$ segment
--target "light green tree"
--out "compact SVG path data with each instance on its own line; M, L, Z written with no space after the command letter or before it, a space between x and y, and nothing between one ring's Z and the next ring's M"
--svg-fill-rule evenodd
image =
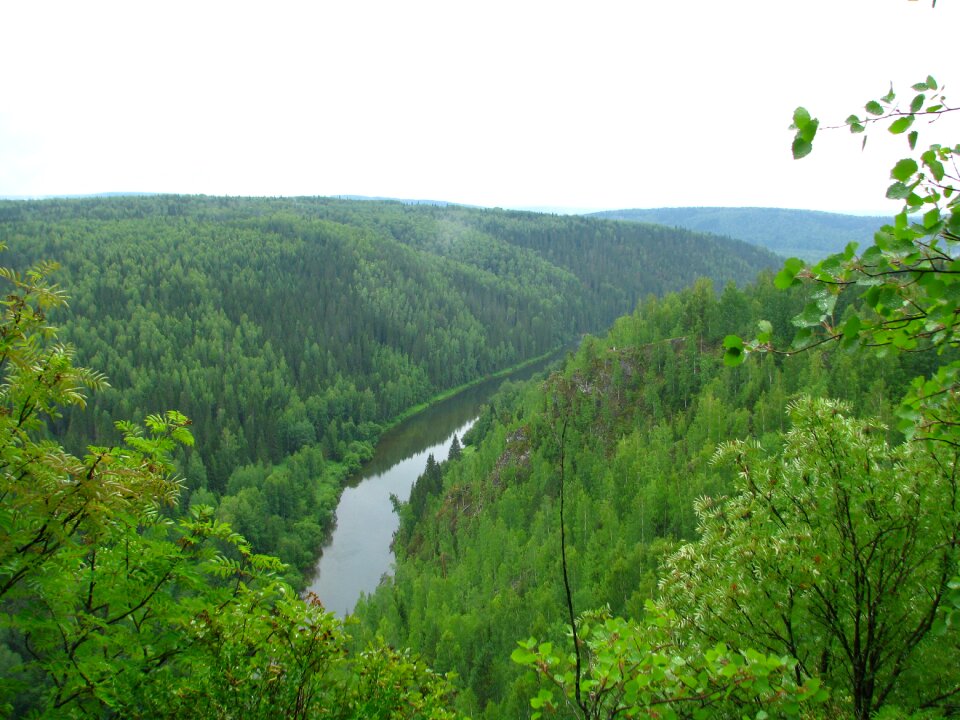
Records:
M892 86L884 96L865 102L862 111L848 116L842 126L866 139L870 129L884 125L890 135L904 137L911 154L891 167L887 198L903 200L902 210L875 234L874 243L861 252L856 243L816 264L808 264L796 258L788 259L775 281L781 289L805 283L812 288L811 301L794 320L797 330L791 348L783 349L774 344L770 324L762 321L756 338L748 342L732 335L725 339L727 365L739 365L750 352L796 353L824 343L836 342L846 348L860 347L865 353L927 353L931 371L914 379L900 402L900 428L909 440L926 441L933 448L960 448L960 359L956 359L960 338L960 171L957 166L960 144L933 143L922 150L918 145L921 126L960 110L950 105L937 79L931 76L911 86L908 102L898 97ZM793 154L797 160L811 153L820 122L800 106L793 115ZM954 577L942 620L947 625L960 623L960 578ZM859 293L852 304L848 296Z
M626 718L700 719L734 717L769 717L798 718L828 697L817 678L807 678L800 684L794 680L795 661L787 656L737 649L721 642L702 649L689 644L676 614L649 605L644 622L633 622L602 611L583 614L578 620L578 638L582 657L579 663L573 653L556 648L553 642L538 642L535 637L521 642L512 655L513 661L538 673L542 687L531 701L534 719L544 716L572 717L587 720Z
M717 458L738 463L742 478L735 498L699 503L702 539L686 546L671 560L659 611L641 623L605 619L598 625L585 616L577 624L585 666L581 673L580 652L567 656L531 639L513 657L562 690L563 703L578 717L734 716L797 712L796 699L820 699L819 681L828 685L836 712L866 718L881 707L899 713L951 704L958 694L956 625L960 603L960 582L956 578L959 527L955 453L960 446L960 366L955 353L960 340L960 199L955 161L960 147L935 144L917 152L918 121L953 112L934 78L913 85L913 97L901 108L893 91L863 107L868 116L850 115L844 125L857 135L882 122L893 135L904 135L914 155L895 164L887 196L905 201L902 211L876 234L874 245L858 254L856 245L813 265L791 257L775 280L781 289L806 282L814 286L811 300L794 322L798 332L790 349L775 346L772 323L763 320L753 341L730 335L724 341L726 364L738 365L752 352L793 354L830 341L876 353L929 351L933 370L913 382L902 403L902 429L910 443L891 449L869 425L849 419L846 408L826 401L802 401L794 407L794 430L783 437L783 450L772 456L745 442L726 446ZM794 114L794 157L810 154L820 123L801 107ZM776 679L752 695L752 660L767 668L759 677ZM553 711L562 705L546 688L533 701L534 707ZM737 682L725 688L710 668L716 657ZM665 639L649 629L677 616L683 619ZM730 649L752 647L735 668ZM847 302L844 292L860 288L859 304Z
M956 664L959 637L955 630L945 635L933 632L960 546L960 502L955 451L934 454L919 444L886 445L883 427L850 417L850 408L833 401L805 398L791 404L792 429L784 435L782 451L772 456L750 441L737 441L720 446L714 461L737 469L736 493L728 499L702 499L698 505L699 539L682 547L667 563L662 584L662 602L686 622L697 645L738 642L767 652L794 658L797 681L816 676L831 690L836 702L858 718L867 718L886 704L900 702L906 709L953 703L960 692L960 671Z

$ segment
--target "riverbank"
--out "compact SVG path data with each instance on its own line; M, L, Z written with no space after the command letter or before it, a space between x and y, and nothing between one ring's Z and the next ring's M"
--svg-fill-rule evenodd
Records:
M559 357L564 348L558 349L501 372L444 393L408 413L379 436L373 455L357 473L345 481L335 512L335 519L309 579L309 589L319 597L325 606L342 617L351 611L360 594L373 592L383 575L391 572L393 559L391 544L399 519L394 512L394 500L407 501L411 488L423 471L431 454L440 462L447 457L453 435L460 437L471 427L481 410L507 378L527 379Z
M436 395L425 401L413 406L399 415L384 426L384 432L439 403L447 400L471 388L492 380L509 376L535 364L543 362L564 351L570 345L564 345L553 349L541 355L527 360L487 376L483 376L471 382L455 387Z

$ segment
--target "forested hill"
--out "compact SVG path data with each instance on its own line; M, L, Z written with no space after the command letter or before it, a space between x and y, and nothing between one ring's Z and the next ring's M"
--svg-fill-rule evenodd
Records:
M263 549L301 566L310 562L322 521L330 516L341 476L362 461L385 423L435 394L557 348L583 332L600 330L644 297L688 286L699 276L742 282L779 263L773 255L743 243L680 230L593 219L453 207L313 198L266 199L177 196L0 202L0 238L9 245L5 264L22 268L43 257L63 265L54 278L70 297L71 310L53 318L77 349L78 362L106 373L113 388L92 396L90 412L68 414L58 429L68 446L113 441L113 421L174 407L193 419L197 450L181 458L193 499L219 503L221 515Z
M955 481L926 468L917 477L896 464L879 489L884 437L891 441L898 390L932 363L929 354L888 355L868 361L830 345L786 359L767 355L734 369L723 367L723 337L748 332L766 317L778 344L794 334L791 318L805 306L803 293L776 291L770 275L745 290L728 286L719 297L705 284L641 304L634 314L618 319L604 339L587 337L560 370L540 382L505 386L465 439L467 446L454 460L429 464L401 509L394 575L357 607L363 628L397 646L410 647L439 672L455 672L462 684L461 709L477 718L528 717L531 697L561 706L560 684L573 707L573 667L568 612L585 613L578 626L583 647L583 702L598 703L575 717L629 717L631 712L615 712L621 701L639 717L655 717L657 694L627 693L633 681L645 691L691 660L690 647L714 648L718 642L802 658L843 708L848 701L845 648L865 605L862 574L853 583L853 557L884 583L905 552L916 551L910 576L916 590L869 595L872 618L897 618L871 646L895 657L930 628L922 620L944 583L943 567L953 567L958 513ZM784 488L772 515L750 522L752 507L728 513L743 523L733 531L703 531L704 517L723 517L723 497L736 493L740 467L716 463L718 443L742 438L757 456L796 438L812 437L822 444L783 453L787 467L802 467L797 485ZM914 708L957 682L956 632L948 639L926 643L906 661L896 685L897 701ZM798 422L798 394L844 399L859 414L875 418L862 434L873 444L872 455L824 441L823 428L783 435ZM706 556L676 584L702 605L692 607L661 592L675 558ZM697 715L696 696L673 717L760 717L748 692L739 713L720 707ZM665 637L646 601L655 598L679 618L683 631ZM849 528L831 498L882 522ZM679 548L702 533L709 535L701 544L727 542L731 553L719 559L701 547ZM844 614L835 624L823 623L812 586ZM782 476L764 475L752 489L764 499ZM915 497L914 481L927 506L905 506L904 496ZM812 478L836 478L843 482L811 489ZM877 660L877 676L889 677L891 661ZM920 529L923 548L899 535ZM803 717L853 717L839 709ZM518 662L544 671L539 684ZM826 418L850 412L827 405ZM827 445L836 454L815 465ZM678 637L687 649L670 658ZM811 540L794 549L784 538ZM776 534L789 515L796 523ZM610 614L633 620L622 626ZM563 543L568 568L560 566ZM943 668L943 677L923 668Z
M658 224L731 237L768 249L784 257L798 257L815 262L830 254L842 251L849 242L854 241L865 247L872 243L874 233L886 220L880 217L850 215L804 210L765 208L683 207L682 208L630 209L599 212L587 216Z

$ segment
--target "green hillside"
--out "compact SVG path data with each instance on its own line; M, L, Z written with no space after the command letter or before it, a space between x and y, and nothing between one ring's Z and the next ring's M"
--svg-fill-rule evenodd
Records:
M64 265L0 272L7 289L0 331L0 560L0 711L16 716L437 718L626 717L930 718L950 716L958 696L960 505L957 477L955 298L946 250L904 268L902 235L941 233L952 244L957 223L888 227L863 260L850 253L808 271L798 261L738 288L773 256L741 242L649 224L448 207L304 199L157 197L0 204L0 223L15 269L50 256ZM356 607L357 622L343 624L295 590L330 522L343 479L365 459L385 426L418 401L555 348L579 335L579 348L551 376L502 389L446 463L431 463L399 511L395 574ZM867 290L861 301L843 294L853 274L862 272ZM71 290L71 308L47 279L52 274ZM812 296L799 286L806 277L824 284Z
M299 198L279 199L149 196L0 203L0 236L8 243L7 262L20 268L43 257L62 264L54 279L69 291L71 310L55 316L81 362L107 374L112 387L94 395L86 413L69 413L56 425L58 434L70 448L115 441L114 418L133 418L172 407L191 417L197 445L176 457L188 479L188 502L218 502L219 512L262 551L276 552L295 567L308 568L330 521L343 477L367 458L383 427L411 407L443 392L563 346L581 333L601 329L645 296L680 288L700 276L742 282L776 263L774 257L746 244L687 232L579 218L386 202Z
M830 254L842 251L849 242L858 242L862 248L872 244L874 234L885 221L883 217L849 215L805 210L758 208L687 207L683 208L632 209L597 212L587 216L592 217L658 224L735 238L769 250L783 257L798 257L810 261L816 261Z
M898 442L899 436L891 429L898 392L916 374L930 370L931 356L887 357L862 364L855 355L832 347L781 361L770 356L734 369L724 367L722 341L730 333L749 334L761 316L771 321L776 342L783 345L794 333L790 319L804 307L801 293L778 293L767 276L747 290L728 288L718 297L707 283L641 305L634 314L619 319L603 339L587 338L561 370L540 382L511 388L495 400L466 439L475 449L458 460L433 467L420 479L401 515L395 576L357 609L368 634L382 633L390 643L415 649L439 672L454 671L464 682L460 708L478 718L523 717L539 687L530 672L509 659L518 642L532 636L552 642L560 659L570 651L560 532L564 526L572 607L577 614L596 609L638 622L653 616L645 602L658 597L670 571L664 567L681 542L698 538L707 497L720 498L736 491L737 468L713 463L719 442L747 438L764 452L775 453L793 422L790 403L799 395L842 398L863 415L874 417L880 441ZM724 632L723 619L736 617L730 608L707 639L784 655L787 646L738 627L735 633ZM911 705L947 689L958 677L903 681L896 696ZM931 644L911 658L911 673L950 653L949 644ZM956 541L958 511L955 501L945 520L948 546ZM839 658L835 674L823 673L842 700L844 665ZM924 578L932 594L944 586L934 563ZM701 588L707 599L722 595L720 578ZM833 644L804 650L840 657L844 651ZM949 495L949 484L938 487L926 469L921 484ZM820 632L810 625L802 631L807 639ZM942 560L953 551L930 550ZM879 472L882 450L875 450ZM654 630L637 630L641 639ZM684 587L697 588L695 577Z
M955 573L960 531L952 393L922 396L902 427L946 442L902 442L895 407L904 390L951 382L954 352L946 328L928 338L929 324L874 315L899 307L893 287L868 308L796 286L797 264L743 288L701 277L679 292L667 292L669 281L704 263L735 272L750 262L706 237L649 225L458 209L332 202L322 217L257 211L272 205L322 207L326 201L139 198L12 206L4 224L16 262L52 254L79 290L67 311L43 264L25 274L3 270L8 289L0 338L2 365L0 552L0 708L15 715L201 717L496 718L549 714L612 718L647 712L682 718L725 717L945 717L958 693ZM532 383L508 385L490 404L452 461L430 464L399 513L395 574L357 606L357 623L342 625L280 578L299 579L262 548L303 567L322 536L344 475L364 458L393 411L378 393L407 388L406 398L422 397L572 336L646 290L635 271L649 268L650 291L600 339L587 334L559 371ZM801 325L873 348L880 340L911 351L939 345L944 352L852 352L833 342L725 368L725 350L757 333L771 349L785 348ZM73 350L58 344L50 320L62 321L77 350L109 366L129 385L107 390L99 374L73 368ZM200 395L195 424L176 411L110 426L110 417ZM53 437L81 446L87 431L99 444L71 455ZM938 283L925 279L935 302L954 302ZM485 322L501 333L493 356ZM84 413L81 388L97 389ZM222 442L206 457L200 442ZM349 303L323 292L329 282ZM403 345L421 339L423 356Z

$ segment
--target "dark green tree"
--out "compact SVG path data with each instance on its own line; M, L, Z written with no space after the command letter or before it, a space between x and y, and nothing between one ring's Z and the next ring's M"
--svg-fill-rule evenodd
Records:
M456 434L454 434L450 446L447 460L458 460L462 454L462 448L459 440Z
M65 406L83 406L86 390L106 387L102 375L72 365L72 349L59 343L46 315L64 304L63 294L46 279L53 266L43 263L22 273L0 268L7 285L0 324L0 636L1 640L0 713L40 717L222 718L226 717L449 718L449 685L411 657L378 647L348 658L346 637L339 622L316 603L302 601L291 587L277 578L284 567L277 558L254 553L247 541L201 506L175 521L169 517L183 487L170 458L179 446L193 444L189 421L177 411L147 416L144 426L118 421L122 444L89 447L83 456L72 455L51 438L50 430Z

